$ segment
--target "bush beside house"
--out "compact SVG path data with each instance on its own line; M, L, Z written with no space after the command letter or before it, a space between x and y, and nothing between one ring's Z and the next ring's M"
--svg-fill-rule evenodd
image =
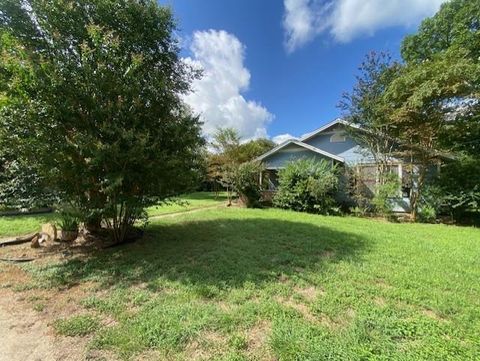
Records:
M286 164L285 168L280 170L278 174L279 183L278 190L273 199L273 203L276 207L314 213L329 214L338 212L338 208L335 199L335 193L339 183L337 168L326 161L317 161L310 159L303 159Z

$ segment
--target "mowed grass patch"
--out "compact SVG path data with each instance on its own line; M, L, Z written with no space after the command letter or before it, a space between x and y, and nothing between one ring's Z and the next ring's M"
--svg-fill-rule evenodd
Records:
M126 360L155 354L154 359L295 360L383 360L475 360L480 358L480 230L439 225L399 224L348 217L326 217L276 210L223 209L202 211L154 221L148 226L145 238L137 243L104 251L88 258L41 266L26 266L39 286L63 289L87 282L96 282L97 290L78 302L86 311L95 313L106 326L93 330L92 347L113 351Z
M196 192L182 195L170 199L168 203L160 204L160 205L147 208L147 213L149 217L173 213L188 211L208 207L219 206L227 203L227 196L226 192Z
M42 214L27 215L7 216L0 216L0 238L5 237L13 236L17 236L26 234L40 230L42 224L49 222L53 222L57 220L57 214L53 213L46 213Z

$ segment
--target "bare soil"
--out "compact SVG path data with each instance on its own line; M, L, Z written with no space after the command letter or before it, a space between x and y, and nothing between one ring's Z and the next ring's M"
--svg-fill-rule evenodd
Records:
M59 360L72 361L88 359L85 353L87 339L63 337L56 336L50 324L50 316L47 311L35 311L33 307L34 301L28 301L38 298L50 303L52 299L46 299L42 294L34 297L32 293L27 297L22 293L13 291L9 286L13 282L17 285L22 284L27 280L27 276L18 266L3 266L0 279L3 286L0 290L0 361L54 361Z

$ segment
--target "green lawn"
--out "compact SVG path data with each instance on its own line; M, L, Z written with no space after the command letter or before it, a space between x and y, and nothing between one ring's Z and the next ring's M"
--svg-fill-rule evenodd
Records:
M89 258L42 266L33 264L24 267L35 277L32 286L55 290L89 285L88 294L73 300L80 307L77 313L52 321L58 333L72 336L91 335L91 348L111 351L123 358L190 360L194 359L247 360L480 360L480 230L440 225L398 224L348 217L324 217L277 210L215 209L152 221L142 241L100 253ZM55 307L55 295L46 307Z
M221 192L217 194L213 192L196 192L177 197L172 199L172 202L166 204L162 204L158 206L153 206L148 208L147 211L148 216L156 216L170 213L174 213L192 210L207 207L225 204L227 200L226 192Z
M54 213L46 213L44 214L29 215L11 216L0 216L0 237L4 237L15 236L23 235L32 232L39 231L42 224L49 222L55 222L57 215Z

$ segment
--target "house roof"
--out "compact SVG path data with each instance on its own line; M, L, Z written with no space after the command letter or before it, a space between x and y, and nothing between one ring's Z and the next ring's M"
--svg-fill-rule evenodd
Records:
M295 144L306 149L324 156L335 160L344 163L344 158L330 153L315 147L302 142L302 141L294 139L290 139L280 144L266 153L256 158L257 161L261 161L271 155L291 144Z
M348 126L359 129L360 127L345 120L340 118L338 118L334 120L315 130L303 136L303 137L299 140L303 142L312 138L322 132L338 124L340 124Z

